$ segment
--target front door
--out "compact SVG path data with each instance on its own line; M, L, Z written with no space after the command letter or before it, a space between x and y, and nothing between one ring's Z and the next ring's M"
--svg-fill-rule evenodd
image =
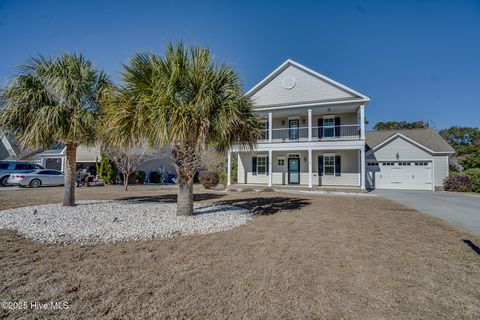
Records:
M300 159L298 158L289 158L288 161L288 183L291 184L299 184L300 182Z

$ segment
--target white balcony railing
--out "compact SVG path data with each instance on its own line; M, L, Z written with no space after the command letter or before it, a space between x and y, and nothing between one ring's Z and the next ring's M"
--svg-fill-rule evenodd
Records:
M324 126L312 127L312 141L350 140L361 140L361 128L360 124L354 124L352 125ZM291 127L289 128L272 128L272 137L271 142L275 143L282 142L302 142L309 141L308 127ZM267 129L262 130L262 135L259 142L269 142L269 130Z

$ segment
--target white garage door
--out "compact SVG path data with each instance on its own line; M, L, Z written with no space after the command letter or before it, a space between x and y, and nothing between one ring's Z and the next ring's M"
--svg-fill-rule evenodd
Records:
M379 189L401 189L424 190L432 190L432 165L431 161L381 161L373 163L368 163L367 169L368 179L372 187Z

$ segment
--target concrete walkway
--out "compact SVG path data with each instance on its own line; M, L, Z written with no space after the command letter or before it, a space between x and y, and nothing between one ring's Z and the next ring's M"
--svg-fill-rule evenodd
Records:
M374 190L372 193L394 201L412 208L461 225L479 233L480 233L480 196L457 193L407 190Z

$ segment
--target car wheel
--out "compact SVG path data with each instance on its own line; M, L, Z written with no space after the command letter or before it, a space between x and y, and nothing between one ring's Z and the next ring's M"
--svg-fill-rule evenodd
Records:
M0 186L4 187L8 185L7 181L8 177L9 176L5 176L1 178L0 181Z
M30 182L29 186L30 184L30 187L35 188L40 187L42 183L41 182L39 179L34 179Z

